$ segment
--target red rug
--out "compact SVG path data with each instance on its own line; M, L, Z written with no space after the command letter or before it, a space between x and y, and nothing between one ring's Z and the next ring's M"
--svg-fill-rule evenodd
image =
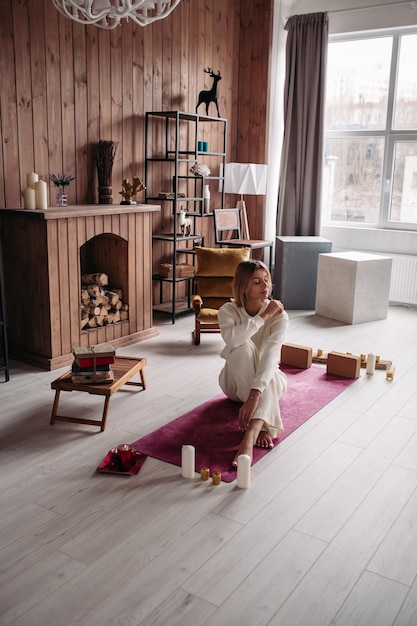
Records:
M236 470L232 468L231 464L243 436L239 430L237 417L240 404L229 400L222 393L132 444L141 453L181 467L181 445L194 445L196 454L196 473L203 467L209 467L211 472L220 471L223 481L230 482L236 479ZM327 374L325 368L319 365L314 365L306 370L286 366L281 368L287 374L288 382L287 392L280 400L281 413L285 431L273 443L278 444L355 381ZM263 449L254 447L253 464L273 449Z

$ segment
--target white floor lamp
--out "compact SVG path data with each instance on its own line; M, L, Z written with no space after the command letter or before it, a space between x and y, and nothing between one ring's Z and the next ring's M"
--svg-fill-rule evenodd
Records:
M263 164L239 163L225 163L224 189L225 193L237 194L240 195L240 199L237 203L237 207L240 211L241 223L241 230L242 238L246 239L250 239L246 207L243 195L265 195L267 184L267 165Z

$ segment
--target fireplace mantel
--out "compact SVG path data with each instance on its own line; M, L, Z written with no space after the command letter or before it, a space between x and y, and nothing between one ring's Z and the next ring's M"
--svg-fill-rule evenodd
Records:
M136 205L75 205L64 207L50 207L44 210L41 209L31 210L20 208L0 209L2 215L9 212L23 212L26 216L30 215L36 219L47 220L66 219L76 217L106 216L139 213L147 213L161 210L159 205L138 204Z
M160 209L159 205L86 205L42 210L0 209L1 229L3 245L5 294L10 357L51 370L70 364L72 360L72 345L94 345L111 342L115 347L131 344L157 335L152 318L152 214ZM86 243L103 234L125 241L126 283L129 307L129 319L123 322L85 331L80 329L80 249ZM115 266L123 261L117 258L113 260Z

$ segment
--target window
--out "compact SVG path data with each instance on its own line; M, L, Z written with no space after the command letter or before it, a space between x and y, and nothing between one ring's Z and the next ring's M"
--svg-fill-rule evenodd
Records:
M406 32L380 36L334 39L329 43L328 54L322 209L322 223L354 223L385 228L417 229L417 74L415 68L417 53L417 33Z

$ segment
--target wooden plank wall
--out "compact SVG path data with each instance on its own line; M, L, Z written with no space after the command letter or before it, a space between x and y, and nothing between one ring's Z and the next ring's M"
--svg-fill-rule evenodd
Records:
M266 157L268 76L273 0L183 0L169 17L144 28L125 21L122 26L111 31L78 24L60 15L49 0L0 0L0 66L2 70L2 87L0 91L1 139L0 164L0 206L7 208L23 206L21 193L26 184L26 174L34 169L47 182L51 173L67 172L76 176L68 191L69 204L85 204L98 202L95 148L100 139L118 141L113 174L113 200L120 202L121 178L144 177L144 112L155 110L195 111L199 90L211 87L211 81L202 69L208 65L222 73L219 89L220 115L228 119L228 160L264 163ZM263 200L254 198L248 204L251 237L261 237ZM213 243L211 220L203 220L207 246ZM56 189L50 184L50 202L55 202Z

